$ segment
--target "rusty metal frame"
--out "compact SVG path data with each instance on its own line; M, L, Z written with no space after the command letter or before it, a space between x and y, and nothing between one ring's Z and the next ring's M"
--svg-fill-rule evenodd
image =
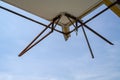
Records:
M23 15L12 10L6 8L2 6L0 6L0 8L7 11L19 16L29 20L36 23L41 25L45 27L34 39L20 54L17 56L22 56L24 54L29 50L32 48L44 39L54 31L56 31L65 35L67 35L73 32L73 31L77 31L78 29L78 28L82 27L82 30L84 34L86 41L90 51L92 58L94 58L93 52L90 45L87 35L85 31L84 27L86 28L98 36L104 40L108 43L112 45L114 44L108 40L104 37L102 36L87 25L85 24L89 22L98 16L106 11L113 6L119 3L120 3L120 0L116 0L116 2L115 2L107 7L107 8L104 9L89 19L84 22L82 22L79 18L75 17L70 14L66 13L64 14L72 24L74 27L74 29L66 33L63 32L55 28L58 24L62 16L61 14L57 16L54 18L53 18L52 22L48 25L47 25L35 20ZM49 32L41 38L38 40L38 39L47 29L51 29L51 31ZM73 23L71 19L75 20L74 21ZM80 25L77 24L79 23Z

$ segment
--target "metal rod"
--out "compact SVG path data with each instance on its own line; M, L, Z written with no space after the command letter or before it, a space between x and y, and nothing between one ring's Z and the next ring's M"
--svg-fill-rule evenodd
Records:
M19 16L31 21L41 25L45 27L47 27L51 29L52 28L47 26L49 25L46 25L40 22L28 17L14 11L4 7L0 6L0 8L7 11ZM59 30L55 29L54 28L55 31L60 33L65 34L65 33Z
M92 32L104 40L111 45L113 45L113 43L108 40L104 37L91 28L81 21L75 17L71 15L66 13L66 16L71 18L75 20L76 21L77 21L82 25L80 26L84 26Z
M97 14L95 15L85 22L86 23L92 20L98 16L106 11L118 3L118 1L114 2L114 3L110 5L106 8Z
M91 54L92 58L94 58L93 52L91 47L86 33L82 25L82 29L87 43L89 50Z
M66 16L71 23L75 29L76 33L77 36L78 32L78 22L76 20L74 25L74 23L67 14ZM74 20L73 17L72 19Z
M51 31L43 37L32 45L30 46L25 50L18 55L19 57L23 55L25 53L36 45L44 39L53 32Z
M69 19L71 18L67 16L68 20L69 20L76 30L77 30L75 24L74 26L74 22L71 21L73 20Z
M91 28L85 24L83 23L79 20L79 22L92 32L98 36L111 45L115 45L114 44L104 37Z
M76 35L78 35L78 27L77 29L78 25L78 20L76 23L76 29L77 27L76 31Z
M39 33L29 45L17 56L21 56L25 53L26 49L28 49L39 37L40 36L47 30L47 26L43 31Z
M55 23L55 27L54 25L53 23L54 28L53 27L53 31L56 26L57 26L61 18L61 16L60 14L57 18L59 19L54 20L53 18L53 22Z
M119 0L117 0L117 1L110 5L109 6L98 13L83 23L85 24L89 22L95 18L100 15L106 11L110 8L117 4L118 2L119 4ZM77 29L74 29L72 30L67 34L69 34L76 30ZM82 24L78 26L78 28L82 26Z
M16 12L4 7L0 6L0 8L12 13L19 16L29 20L36 23L46 27L48 26L44 24L35 20L28 17Z
M95 31L91 28L86 25L84 25L85 27L91 31L98 36L111 45L115 45L114 44L101 35Z
M38 44L39 42L42 41L43 39L46 38L48 35L53 32L53 29L54 29L58 23L61 17L60 15L59 17L55 17L55 19L48 25L48 27L47 27L43 31L39 33L28 46L18 55L19 57L26 53L29 50L33 47ZM48 29L48 27L52 26L51 31L45 35L46 35L37 41L36 40ZM57 21L54 27L54 26L55 21ZM35 41L36 41L36 42Z

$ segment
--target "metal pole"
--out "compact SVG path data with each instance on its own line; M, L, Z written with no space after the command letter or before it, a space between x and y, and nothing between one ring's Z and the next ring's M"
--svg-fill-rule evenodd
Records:
M16 12L11 10L4 7L0 6L0 8L7 11L19 16L31 21L41 25L45 27L47 27L51 29L52 28L47 26L49 25L46 25L40 22L28 17ZM55 29L54 28L55 31L60 33L65 34L65 33L59 30Z
M34 46L37 45L39 42L46 38L49 35L52 33L57 24L57 25L61 17L61 16L55 17L52 22L48 25L48 27L47 27L34 38L33 41L18 55L19 57L26 53L29 50L34 47ZM48 27L53 26L51 27L51 31L46 34L45 36L43 36L41 39L38 40L38 41L36 41L48 29ZM54 23L56 22L56 25L54 26ZM57 22L56 22L57 21ZM36 42L35 41L36 41Z
M23 51L18 55L19 57L26 53L26 52L32 48L36 45L41 41L46 38L46 37L52 33L52 31L51 31L43 37L32 45L31 45L26 49Z
M110 5L109 6L98 13L83 23L85 24L89 22L95 18L100 15L106 11L110 8L118 3L120 3L120 0L117 0L117 1ZM67 34L71 33L77 29L72 29L74 30L72 30ZM78 26L78 28L82 26L82 24Z
M91 54L92 58L94 58L93 52L91 47L86 33L83 26L82 25L82 29L87 43L89 50Z
M39 37L40 36L47 30L47 26L43 31L39 33L29 45L17 56L22 56L31 45L36 41Z
M79 20L79 22L85 26L85 27L98 36L105 41L111 45L115 45L114 44L101 35L91 28L85 24L83 23Z

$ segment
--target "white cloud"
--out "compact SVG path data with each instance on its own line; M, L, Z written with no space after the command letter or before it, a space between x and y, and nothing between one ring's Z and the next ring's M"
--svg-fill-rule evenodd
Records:
M26 75L16 75L12 74L0 73L0 80L58 80L56 78L47 76L41 77L42 76L38 76L28 75L30 76Z
M12 75L7 74L3 73L0 73L0 80L12 80Z
M107 72L109 73L105 72L107 73L103 72L104 73L100 72L96 72L96 71L93 73L86 73L82 72L78 74L73 75L74 79L75 80L113 80L117 78L118 79L119 78L120 80L120 72Z

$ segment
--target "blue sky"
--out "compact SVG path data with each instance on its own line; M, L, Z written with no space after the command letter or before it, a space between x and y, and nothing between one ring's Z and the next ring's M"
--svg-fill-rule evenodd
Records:
M41 26L35 23L8 12L4 10L0 9L0 56L0 80L120 80L120 57L119 59L120 53L120 34L119 36L120 29L120 19L113 12L109 10L93 20L86 25L90 25L89 26L114 43L115 45L112 46L108 44L97 36L90 32L90 31L86 30L89 39L96 59L92 59L90 53L88 49L81 29L80 28L77 37L74 31L73 33L72 33L70 38L68 41L64 41L63 35L59 33L55 32L45 39L40 43L29 51L24 55L22 57L18 57L18 55L25 47L44 27ZM50 23L36 16L10 6L0 2L0 5L10 9L12 9L29 17L47 24ZM106 7L104 5L83 19L84 20L88 19L90 17L97 12Z

